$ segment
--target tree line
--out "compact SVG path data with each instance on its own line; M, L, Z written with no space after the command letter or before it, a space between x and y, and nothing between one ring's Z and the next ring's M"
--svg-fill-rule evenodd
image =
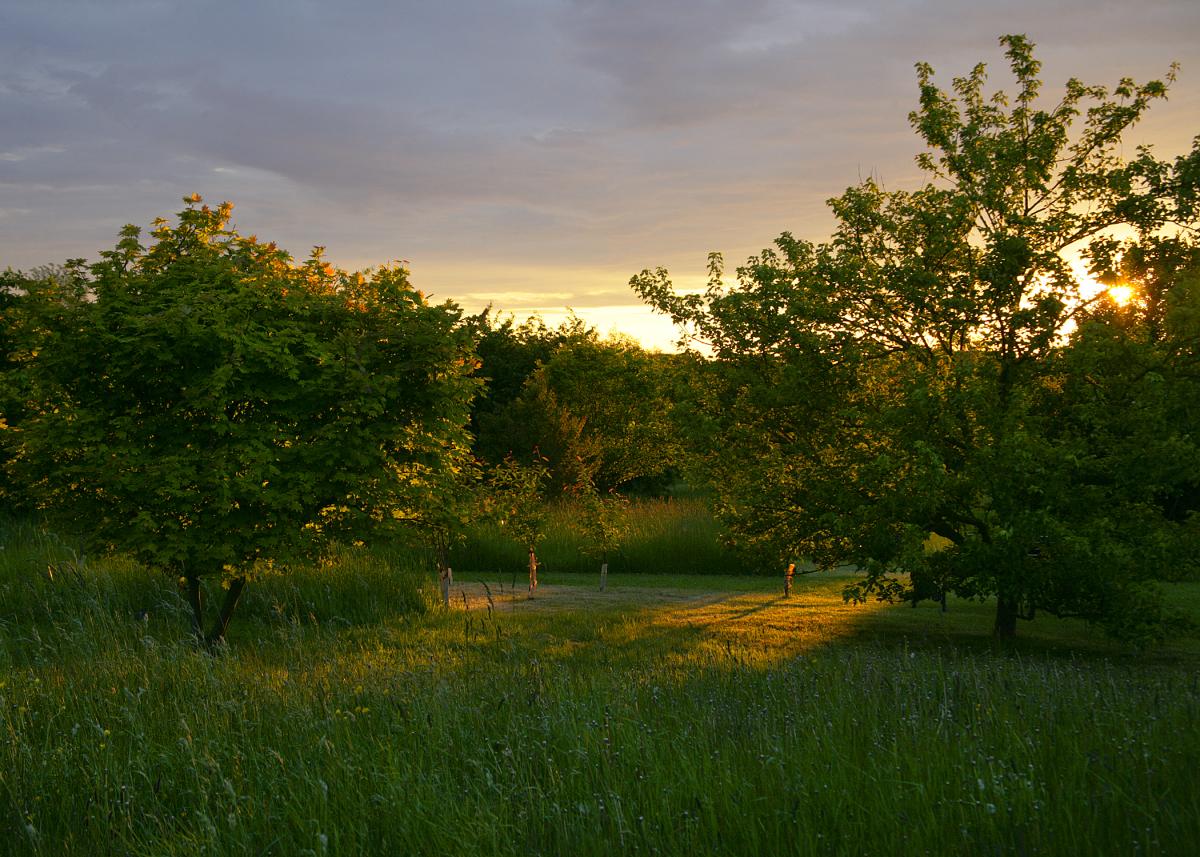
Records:
M674 355L647 352L632 341L601 337L576 319L558 328L427 301L399 265L352 272L326 264L319 247L305 262L230 227L231 208L190 197L175 222L156 221L148 242L131 226L99 260L0 275L0 491L7 506L24 508L180 578L201 640L220 641L246 581L334 542L405 536L432 545L447 594L449 547L480 514L491 514L528 548L532 590L544 500L573 494L604 551L611 548L613 492L660 491L680 476L707 488L733 539L767 567L856 565L864 574L845 594L851 599L997 598L995 633L1007 637L1039 611L1084 618L1123 638L1147 642L1183 626L1156 584L1196 574L1199 518L1200 248L1196 241L1200 145L1171 161L1142 148L1125 158L1121 140L1171 83L1120 81L1112 91L1070 80L1058 101L1046 102L1030 41L1002 38L1017 91L987 93L983 64L942 91L928 65L918 65L920 103L909 119L927 148L917 159L929 181L914 191L894 191L868 179L830 202L838 224L831 240L816 244L785 234L727 278L720 255L710 256L710 284L703 294L678 295L662 268L633 277L633 290L705 348ZM1067 257L1077 252L1100 282L1133 291L1127 302L1085 293ZM205 579L224 579L222 603L206 631Z

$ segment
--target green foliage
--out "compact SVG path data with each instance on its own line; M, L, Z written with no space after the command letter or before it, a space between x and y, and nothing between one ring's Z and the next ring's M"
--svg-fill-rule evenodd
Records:
M529 465L509 457L490 471L488 499L493 519L512 540L531 553L545 537L545 525L548 511L545 499L546 486L549 480L549 468L544 460L538 459Z
M1032 45L1022 36L1002 38L1017 85L1016 95L984 93L985 67L953 81L952 94L936 87L930 67L919 64L920 106L909 118L929 149L917 159L930 181L916 191L886 191L870 179L829 203L839 223L831 242L816 245L787 235L737 270L737 284L726 285L720 256L710 257L710 287L701 295L676 295L664 269L633 277L634 290L710 346L715 357L696 396L708 479L720 496L719 510L744 543L781 561L808 556L823 566L852 562L866 573L848 597L913 598L906 572L969 597L998 596L996 632L1006 636L1038 610L1085 617L1127 637L1153 638L1164 630L1148 579L1170 573L1134 531L1175 539L1149 495L1173 490L1168 483L1122 481L1106 451L1104 434L1090 429L1067 435L1063 415L1079 406L1065 397L1063 372L1078 378L1080 356L1063 347L1063 333L1089 306L1063 252L1095 240L1098 253L1112 226L1125 225L1147 235L1183 222L1193 226L1200 145L1174 163L1157 160L1148 149L1122 158L1121 134L1167 91L1165 84L1121 81L1112 92L1071 80L1058 103L1043 107ZM1139 434L1186 435L1166 415L1193 413L1191 404L1177 403L1154 411ZM944 539L941 550L929 549L931 533Z
M476 341L476 350L480 362L479 374L485 384L472 405L472 429L481 437L485 432L483 425L484 418L500 411L519 396L527 380L539 366L545 363L564 340L586 334L581 320L574 318L556 329L550 328L539 318L533 316L518 326L511 317L502 317L489 307L479 314L465 318L462 323ZM496 460L502 460L507 450L502 450Z
M559 402L583 420L583 436L596 448L597 462L594 477L597 486L605 491L630 485L638 480L646 481L660 480L676 466L683 455L671 417L671 390L676 370L671 356L647 352L631 340L616 338L602 340L593 336L575 338L561 345L545 365L548 385L557 392Z
M515 327L510 319L496 321L486 312L466 320L477 340L485 391L476 404L473 419L477 434L476 449L481 458L497 464L510 454L527 463L539 455L550 464L550 493L555 496L593 479L604 489L639 484L660 486L677 465L681 452L671 417L670 395L676 370L671 356L646 352L634 342L620 337L603 339L576 317L553 330L535 318Z
M505 453L505 458L513 458L530 465L541 462L547 469L547 494L557 496L574 486L591 479L600 464L598 443L585 430L586 420L562 404L557 394L551 387L545 370L538 367L527 380L519 396L497 414L484 419L485 437L495 451L497 442L505 446L513 444Z
M582 549L585 553L598 559L606 566L612 556L618 552L627 536L627 522L630 504L628 500L613 492L601 494L592 481L579 486L572 496L577 517L577 525L584 537Z
M11 509L20 505L22 492L12 482L8 472L14 453L16 442L15 433L23 415L23 398L16 369L18 365L17 320L18 305L25 292L26 279L14 271L8 270L0 274L0 503Z
M1081 313L1069 347L1062 352L1062 391L1057 432L1062 443L1075 442L1078 456L1091 481L1122 497L1123 517L1114 523L1126 543L1137 546L1135 561L1152 565L1174 580L1196 571L1195 550L1200 542L1200 435L1197 431L1200 403L1200 245L1185 239L1144 236L1123 246L1118 256L1097 253L1096 265L1103 278L1118 281L1132 289L1133 298L1122 306L1110 301L1098 301Z
M88 269L76 265L71 278L33 282L22 301L29 346L22 359L29 386L13 472L56 520L144 563L193 581L213 574L241 580L321 550L329 539L358 540L429 520L431 503L439 503L468 456L467 418L473 383L470 344L453 305L429 306L398 266L348 274L323 262L320 247L304 265L293 265L285 251L229 229L230 204L210 209L193 196L175 226L159 219L146 249L136 227L126 227L117 246Z

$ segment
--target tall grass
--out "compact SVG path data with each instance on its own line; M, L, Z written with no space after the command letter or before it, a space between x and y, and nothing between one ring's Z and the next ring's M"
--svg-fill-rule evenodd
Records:
M851 635L820 637L823 610L844 631L861 616L811 579L802 579L785 607L815 631L803 645L766 657L766 636L790 640L777 595L746 595L758 615L738 603L695 622L670 610L626 606L569 612L424 609L423 590L390 582L394 562L355 553L246 590L259 593L235 619L228 648L215 657L196 651L172 586L129 564L85 561L78 579L48 578L42 563L62 546L8 532L0 568L0 852L14 854L862 854L1188 854L1200 835L1199 671L1195 660L1155 662L862 640ZM725 633L735 613L746 633Z
M698 498L636 499L629 503L622 517L623 537L621 547L608 561L610 573L709 574L728 574L738 567L738 557L723 545L720 530L705 501ZM581 529L576 505L565 501L551 507L548 514L545 540L538 548L538 556L547 573L591 573L599 570L600 560L589 554L587 540ZM452 556L452 566L465 571L493 573L519 573L528 563L523 547L512 542L499 526L489 523L481 523L472 528L465 543L456 547Z

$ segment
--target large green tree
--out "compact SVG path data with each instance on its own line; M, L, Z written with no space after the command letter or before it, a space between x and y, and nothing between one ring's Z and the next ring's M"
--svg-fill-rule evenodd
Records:
M1199 148L1171 163L1140 147L1124 158L1121 137L1168 88L1165 83L1121 80L1112 91L1071 79L1056 102L1043 97L1033 45L1021 35L1001 38L1017 90L987 93L984 64L941 90L929 65L919 64L920 103L909 119L928 148L917 158L929 181L914 191L888 191L869 179L830 202L838 224L831 242L815 244L786 235L737 270L737 283L726 284L719 255L711 257L711 282L704 295L677 295L665 270L645 271L631 281L639 295L710 345L713 357L700 409L708 473L719 494L722 512L741 539L783 559L807 555L823 565L852 562L866 573L850 597L914 598L913 581L971 597L996 597L995 633L1006 637L1038 610L1086 618L1127 636L1153 635L1162 625L1151 579L1164 571L1156 562L1138 563L1126 513L1154 517L1144 500L1155 490L1120 491L1112 474L1097 479L1089 449L1105 440L1098 432L1063 434L1065 337L1074 322L1101 298L1089 298L1068 257L1124 227L1146 234L1194 225Z
M319 249L299 266L281 249L229 228L230 205L204 206L197 195L172 225L160 219L146 248L136 227L126 227L117 246L71 278L44 280L22 298L22 317L31 341L20 368L30 391L19 426L14 475L58 521L185 581L198 635L211 643L220 640L248 577L318 549L330 538L364 538L413 523L443 526L428 510L468 456L467 420L474 383L470 340L453 305L429 306L399 266L348 274L323 262ZM227 594L210 631L204 628L201 578L222 578Z

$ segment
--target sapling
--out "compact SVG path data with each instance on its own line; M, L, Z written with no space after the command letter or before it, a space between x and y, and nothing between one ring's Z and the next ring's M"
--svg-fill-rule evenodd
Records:
M497 523L509 536L527 551L529 576L528 592L531 596L537 587L537 574L539 563L536 552L537 546L544 539L547 509L544 494L550 473L546 460L538 455L531 464L524 464L509 456L492 470L487 499Z
M600 494L593 481L589 479L575 488L579 515L578 522L584 538L582 550L588 555L600 560L600 592L606 591L609 558L619 550L627 534L627 500L614 492Z

